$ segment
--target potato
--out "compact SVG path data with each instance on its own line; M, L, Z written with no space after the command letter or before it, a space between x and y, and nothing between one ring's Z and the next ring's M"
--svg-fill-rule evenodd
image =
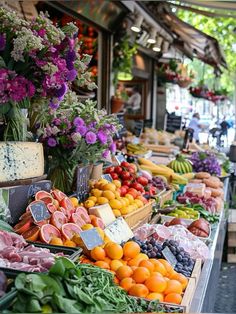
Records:
M220 197L221 195L221 191L222 193L221 189L210 188L211 190L211 196L214 197Z
M208 179L212 176L208 173L206 172L198 172L200 173L196 173L195 176L196 179Z
M207 187L214 188L214 189L218 189L220 186L219 182L216 181L211 179L211 178L209 179L203 179L203 183L205 183Z

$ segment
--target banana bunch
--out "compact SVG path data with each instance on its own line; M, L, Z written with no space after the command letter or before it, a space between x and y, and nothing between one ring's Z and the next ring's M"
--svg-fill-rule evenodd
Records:
M152 162L151 161L144 158L140 158L138 159L140 166L140 168L147 171L150 171L153 175L158 176L163 176L167 179L169 183L176 184L187 184L188 182L188 180L182 176L177 174L171 169L168 167L164 165L157 165Z
M127 152L130 154L139 155L143 155L147 153L147 149L141 144L135 144L129 143L127 146Z

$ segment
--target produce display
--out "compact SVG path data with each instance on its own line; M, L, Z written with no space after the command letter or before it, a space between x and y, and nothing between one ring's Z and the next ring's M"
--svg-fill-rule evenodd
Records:
M183 219L175 218L170 221L165 223L165 226L169 227L170 226L177 225L181 225L187 228L190 232L199 237L206 238L209 236L211 229L209 222L207 221L203 218L198 219L189 224Z
M171 161L167 166L174 170L174 172L183 174L187 173L191 173L193 170L192 163L183 156L184 155L178 154L180 155L177 155L176 159Z
M168 204L165 208L165 206L158 212L163 213L168 216L171 216L179 218L191 219L196 220L199 216L199 215L198 211L191 207L187 207L187 204L186 207L182 205L172 206L168 206Z
M140 144L136 144L128 143L126 149L127 147L127 152L128 154L137 155L146 155L144 154L148 153L148 151L145 147L144 145Z

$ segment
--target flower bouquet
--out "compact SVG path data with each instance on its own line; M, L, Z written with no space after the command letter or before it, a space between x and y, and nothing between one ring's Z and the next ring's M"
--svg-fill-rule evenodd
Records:
M18 16L15 12L0 8L0 111L6 123L6 128L4 134L4 140L25 141L27 136L25 124L26 124L26 118L22 113L21 109L28 109L30 117L35 115L34 108L39 99L53 108L58 108L73 81L77 81L77 85L82 86L87 85L90 90L96 85L90 80L90 75L87 71L87 66L90 60L90 56L86 55L82 56L78 54L79 44L76 38L77 28L72 22L60 29L53 25L46 15L41 13L37 18L30 21L26 21Z
M55 186L60 189L66 192L71 192L75 170L78 164L86 165L87 164L93 164L97 161L107 157L111 152L114 153L116 149L115 143L113 141L113 137L121 127L116 117L112 115L108 116L105 110L100 110L96 108L96 102L88 100L83 104L79 102L77 95L72 92L68 93L58 109L49 109L49 112L41 113L44 117L38 130L39 141L43 143L45 148L46 156L48 156L49 176Z

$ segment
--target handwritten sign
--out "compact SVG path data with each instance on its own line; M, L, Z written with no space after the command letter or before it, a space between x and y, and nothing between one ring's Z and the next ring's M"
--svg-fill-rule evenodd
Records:
M80 236L84 244L88 250L91 250L96 247L104 244L104 242L98 232L95 228L93 228L88 230L80 232Z
M112 182L113 180L110 174L103 174L101 177L104 179L108 180L106 181Z
M105 234L113 241L119 244L120 244L127 241L134 236L134 235L130 228L126 222L122 217L120 217L115 220L115 221L108 225L105 229Z
M35 201L29 205L29 208L35 222L39 222L47 219L51 216L44 202L40 201Z
M116 155L115 158L117 162L119 165L124 161L126 161L125 157L122 155Z
M162 253L166 260L170 263L173 268L176 266L177 262L177 260L173 254L168 247L165 247L162 251Z

